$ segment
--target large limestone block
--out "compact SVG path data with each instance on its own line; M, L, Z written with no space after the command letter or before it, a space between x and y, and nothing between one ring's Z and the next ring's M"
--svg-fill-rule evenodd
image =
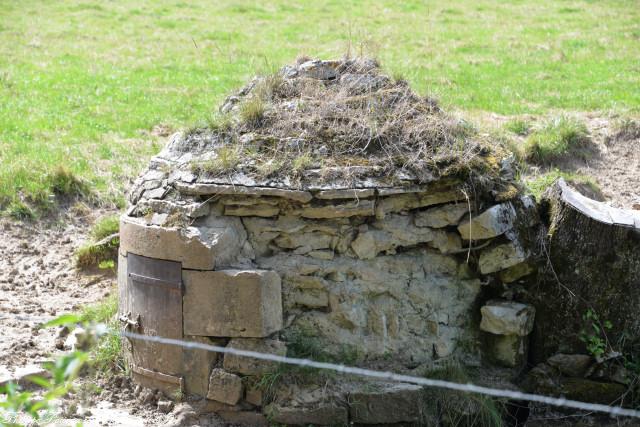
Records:
M481 308L482 320L479 328L484 331L499 335L512 335L525 336L532 332L535 315L535 308L531 305L508 301L490 300L486 305Z
M277 367L277 363L263 360L226 353L224 357L223 366L225 370L246 375L262 375L273 370ZM270 354L280 356L285 356L287 351L286 344L282 341L267 339L245 338L234 338L229 342L228 347L236 349L256 352Z
M208 218L199 222L200 226L190 226L182 229L174 227L160 227L152 225L147 225L143 219L123 216L120 223L120 251L125 257L128 252L148 257L181 262L183 268L189 269L210 270L217 266L224 265L232 262L238 255L246 239L246 233L239 218L219 217Z
M479 215L464 222L458 226L458 230L463 239L468 240L473 240L486 239L498 236L511 229L516 216L515 209L511 203L504 203L491 207Z
M488 274L500 271L520 264L527 260L528 255L525 249L516 241L502 244L488 248L482 251L479 257L478 265L482 274Z
M441 228L448 226L457 225L463 216L470 210L466 203L458 203L456 204L450 204L428 209L424 211L417 212L415 216L415 225L421 227Z
M265 337L282 328L281 282L279 275L272 271L258 270L183 271L183 277L185 292L183 303L184 334L221 337Z
M350 410L350 418L352 422L365 424L406 423L418 422L421 417L422 400L424 399L423 390L421 386L409 384L387 384L376 387L372 387L374 391L362 391L349 394Z
M243 387L242 380L239 376L229 373L224 370L219 368L213 369L209 378L209 387L207 395L207 399L213 400L230 405L235 405L242 399L243 393Z

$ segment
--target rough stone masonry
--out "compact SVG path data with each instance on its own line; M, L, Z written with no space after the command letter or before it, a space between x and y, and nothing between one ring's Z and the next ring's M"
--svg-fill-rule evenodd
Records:
M535 316L533 306L493 295L485 289L488 283L512 284L534 271L525 236L537 223L535 203L515 190L507 162L495 165L497 172L483 180L457 175L419 177L407 170L381 171L380 166L338 166L340 179L320 179L326 171L312 166L302 172L305 180L294 182L286 177L257 177L238 169L221 176L199 174L189 167L198 156L214 156L221 151L214 136L177 133L131 188L130 207L121 220L119 265L120 317L129 329L143 334L156 335L283 355L319 344L322 356L362 366L382 366L401 372L415 372L447 360L475 367L485 363L517 369L523 365ZM144 345L133 340L126 343L134 377L141 384L171 393L177 390L206 399L207 408L234 422L266 423L266 418L282 424L341 424L420 423L424 418L424 391L418 386L367 382L349 378L279 384L267 394L259 379L280 369L275 365L236 356ZM332 81L346 77L335 61L309 61L298 64L292 77Z

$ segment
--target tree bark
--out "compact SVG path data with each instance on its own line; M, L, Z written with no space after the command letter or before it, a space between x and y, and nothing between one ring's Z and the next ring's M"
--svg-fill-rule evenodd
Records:
M582 336L598 336L609 350L640 354L640 212L613 208L582 196L560 179L543 196L541 206L548 225L548 232L541 251L547 267L537 283L530 291L537 310L536 325L532 338L533 362L537 364L555 353L584 353L588 352ZM596 315L597 319L584 319L588 311ZM611 328L605 327L605 322L611 322ZM594 329L592 323L596 324L600 331Z

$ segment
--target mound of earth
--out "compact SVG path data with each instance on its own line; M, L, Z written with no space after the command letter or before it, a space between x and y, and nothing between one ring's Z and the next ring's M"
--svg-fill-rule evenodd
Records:
M434 100L420 96L413 92L405 81L393 79L383 74L375 61L368 59L345 59L336 61L302 60L269 76L255 78L246 86L226 100L207 128L196 129L173 139L159 157L176 162L184 181L230 183L246 185L300 187L308 188L322 183L353 188L366 186L367 180L375 180L377 185L387 186L430 182L449 175L466 176L473 172L498 176L501 154L481 142L467 123L443 111Z

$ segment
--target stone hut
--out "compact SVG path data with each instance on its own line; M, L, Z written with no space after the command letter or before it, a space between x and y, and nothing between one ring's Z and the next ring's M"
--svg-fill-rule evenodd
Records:
M205 128L175 134L135 182L129 197L130 207L121 220L119 265L120 315L125 327L132 332L258 351L419 374L450 361L473 368L486 364L518 371L526 360L527 338L533 327L535 308L496 292L534 272L526 242L537 223L535 201L520 194L508 161L463 122L443 112L434 101L417 96L404 83L382 75L374 60L319 61L303 59L271 76L258 78L224 102L220 112ZM407 384L368 383L351 378L315 378L286 382L288 370L258 360L127 339L128 354L134 379L143 386L200 397L205 407L236 423L265 424L265 417L282 424L341 424L422 423L426 415L423 389ZM280 369L280 383L260 381Z

